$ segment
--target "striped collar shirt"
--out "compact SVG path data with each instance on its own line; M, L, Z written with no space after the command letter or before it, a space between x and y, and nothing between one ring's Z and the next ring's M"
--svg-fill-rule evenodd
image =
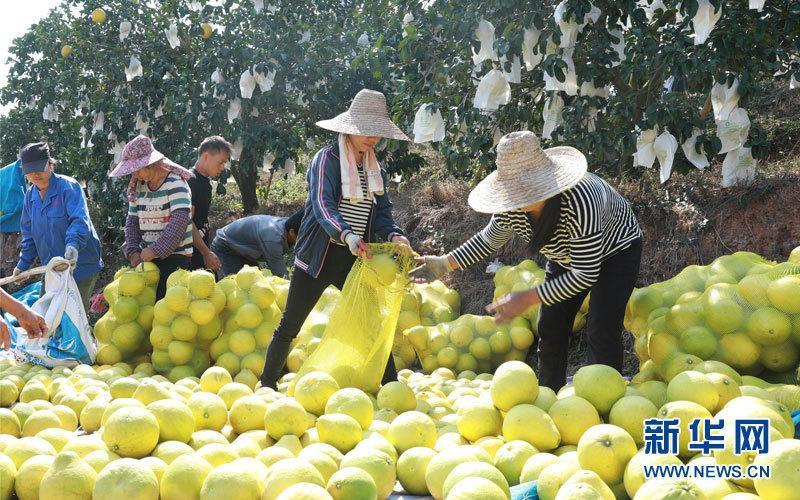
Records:
M640 228L629 203L606 182L594 174L588 173L577 185L562 193L559 219L552 237L539 251L545 257L565 267L568 272L546 281L536 288L543 303L549 305L566 300L590 288L598 278L603 260L628 247L642 235ZM529 243L533 233L527 213L518 210L493 215L487 226L450 254L462 269L486 258L499 249L516 234Z

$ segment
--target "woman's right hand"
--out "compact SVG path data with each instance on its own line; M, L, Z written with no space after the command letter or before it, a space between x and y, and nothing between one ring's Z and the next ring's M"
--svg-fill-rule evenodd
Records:
M409 274L413 281L420 283L430 282L441 278L456 268L448 254L443 256L422 256L415 259L419 265L410 271Z
M48 327L44 318L26 306L21 314L17 318L19 324L27 333L30 338L39 338L45 335L48 331Z
M141 253L139 252L136 252L129 254L129 258L128 256L129 262L131 267L135 267L142 263Z

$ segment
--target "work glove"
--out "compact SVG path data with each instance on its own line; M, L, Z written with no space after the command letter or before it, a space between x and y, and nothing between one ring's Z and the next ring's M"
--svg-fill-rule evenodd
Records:
M77 264L78 254L78 250L71 246L67 246L65 250L64 258L69 261L71 268L75 268Z
M410 255L414 255L414 252L412 248L409 240L404 236L400 234L395 234L390 237L390 241L396 244L396 250L398 254Z
M12 277L15 277L22 273L22 269L21 271L18 267L15 267L12 272Z
M368 248L366 244L363 239L352 232L348 231L344 238L344 240L352 254L358 257L364 255L368 256Z
M448 254L441 256L423 256L416 259L417 263L421 264L410 271L409 274L411 278L427 282L439 279L456 268L451 263Z

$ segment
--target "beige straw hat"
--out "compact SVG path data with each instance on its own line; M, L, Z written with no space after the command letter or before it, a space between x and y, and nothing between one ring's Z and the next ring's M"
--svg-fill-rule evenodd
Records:
M406 141L410 140L391 120L388 113L385 95L380 92L364 89L356 95L347 111L331 119L319 121L315 124L322 128L336 132L353 135L368 136L373 136Z
M494 214L516 210L547 199L576 185L583 177L587 170L587 160L581 152L574 148L566 146L550 148L543 151L536 135L529 131L519 131L503 136L497 146L496 170L483 179L471 192L468 198L468 202L471 208L478 212Z

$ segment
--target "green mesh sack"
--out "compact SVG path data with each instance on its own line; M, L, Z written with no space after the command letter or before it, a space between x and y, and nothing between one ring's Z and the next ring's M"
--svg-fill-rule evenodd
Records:
M353 266L346 280L340 297L333 309L319 344L302 365L294 380L299 380L303 375L312 371L325 371L336 379L340 387L355 387L374 394L378 389L390 354L405 291L410 283L407 272L415 265L412 256L395 253L396 245L391 243L369 244L370 259L359 258Z

